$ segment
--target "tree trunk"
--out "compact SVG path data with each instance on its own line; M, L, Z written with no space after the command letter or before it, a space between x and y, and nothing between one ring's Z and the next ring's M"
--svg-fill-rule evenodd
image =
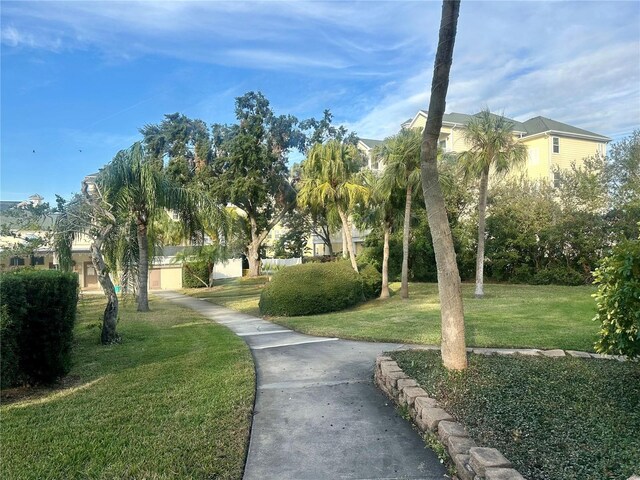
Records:
M351 231L351 227L349 222L347 214L340 208L338 208L338 212L342 222L343 231L345 235L346 239L347 249L351 263L352 267L358 273L358 269L353 248L353 243Z
M138 282L138 288L137 311L141 312L145 312L149 311L148 296L148 272L149 268L148 257L148 247L147 226L143 221L138 220L137 236L139 251Z
M108 225L102 229L96 238L90 245L90 256L100 284L107 299L107 303L103 315L103 322L101 334L101 343L105 345L118 342L120 338L116 330L118 317L119 305L118 300L113 283L109 275L109 271L104 261L101 251L101 247L104 240L108 235L112 229L114 225Z
M382 286L380 296L379 298L384 299L389 298L390 295L388 283L388 271L389 249L389 242L390 230L387 222L385 221L383 224L384 239L383 248L382 273Z
M479 191L478 218L478 237L476 263L476 277L475 298L484 298L483 283L484 258L485 246L485 236L486 214L486 210L488 190L488 181L489 169L483 169L480 182Z
M347 227L346 229L345 225L343 221L342 234L342 255L343 259L349 258L348 257L347 235L346 233Z
M251 232L251 242L247 249L247 257L249 264L249 277L258 277L260 274L261 261L259 255L259 250L262 243L263 237L258 234L258 227L255 218L250 217Z
M443 363L447 369L460 370L467 368L465 337L464 316L460 282L452 236L448 221L444 199L438 178L437 159L437 145L446 103L446 99L460 4L459 0L445 0L443 4L438 46L435 61L427 123L423 132L423 139L421 147L421 165L422 185L428 217L429 226L433 240L438 276L438 285L441 308L442 339L441 344Z
M410 220L412 200L412 186L408 184L406 194L404 221L403 232L403 253L401 277L401 288L400 295L402 299L409 299L408 276L409 239L410 229Z
M249 277L259 277L260 273L261 262L259 256L259 252L260 244L253 240L248 247L247 253L247 257L249 264Z

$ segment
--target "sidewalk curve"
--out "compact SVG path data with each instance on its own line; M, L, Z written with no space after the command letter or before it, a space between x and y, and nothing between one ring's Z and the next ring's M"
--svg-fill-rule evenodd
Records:
M379 353L400 348L399 344L360 342L304 335L264 320L174 292L155 292L158 296L187 307L229 328L244 339L252 351L256 367L257 388L251 436L244 476L244 480L282 479L309 480L338 479L422 479L427 480L447 478L443 467L434 452L427 448L417 432L395 410L392 404L373 384L374 359Z

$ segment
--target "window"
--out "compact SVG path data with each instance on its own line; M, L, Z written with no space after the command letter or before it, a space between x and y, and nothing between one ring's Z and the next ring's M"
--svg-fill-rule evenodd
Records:
M33 266L40 265L44 265L44 256L40 256L36 257L37 256L32 256L31 259L31 265Z
M12 257L10 260L10 266L24 266L25 262L24 258L16 257Z
M447 151L447 139L442 139L444 140L439 140L438 144L438 148L439 148L444 151Z
M553 144L552 150L554 154L556 154L560 153L559 144L559 137L552 137L552 146Z
M562 179L559 171L557 170L555 170L553 174L553 183L555 188L560 188L560 187L562 183Z

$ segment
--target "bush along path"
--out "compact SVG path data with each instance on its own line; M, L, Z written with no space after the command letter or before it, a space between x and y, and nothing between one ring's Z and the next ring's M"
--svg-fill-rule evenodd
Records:
M397 344L356 342L300 334L261 319L229 310L202 300L167 292L157 294L168 300L193 309L199 313L226 326L244 339L252 350L257 371L257 388L251 437L244 476L245 480L271 478L300 480L326 478L361 479L444 479L446 472L435 453L425 447L421 438L374 385L372 379L376 355L400 348Z

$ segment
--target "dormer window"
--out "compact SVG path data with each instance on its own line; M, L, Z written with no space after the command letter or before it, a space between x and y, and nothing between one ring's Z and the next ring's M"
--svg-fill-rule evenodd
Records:
M559 142L559 137L552 137L552 151L555 155L556 154L560 153Z

